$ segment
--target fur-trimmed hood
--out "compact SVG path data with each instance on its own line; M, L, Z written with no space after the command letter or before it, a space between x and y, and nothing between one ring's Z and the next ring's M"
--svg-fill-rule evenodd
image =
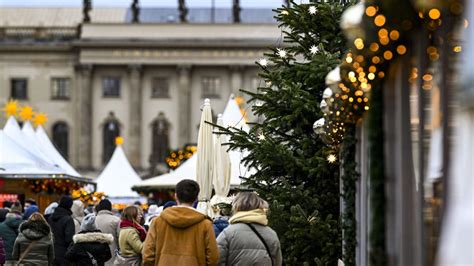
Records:
M49 225L42 221L25 221L20 225L19 230L25 237L31 240L37 240L49 235L51 232Z
M109 244L113 243L114 240L112 234L101 233L100 231L94 231L90 232L81 232L73 236L73 242L76 243L96 242Z

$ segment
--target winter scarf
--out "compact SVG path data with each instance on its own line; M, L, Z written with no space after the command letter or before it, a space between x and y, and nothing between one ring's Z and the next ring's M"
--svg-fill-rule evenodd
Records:
M146 236L146 232L145 228L144 228L138 224L138 223L127 220L122 220L120 223L120 228L132 227L136 229L138 231L139 235L140 238L142 242L145 240Z
M265 211L262 209L253 209L255 210L247 211L241 211L236 213L230 218L229 222L230 224L241 223L255 223L263 225L267 226L266 225L268 224L268 220Z

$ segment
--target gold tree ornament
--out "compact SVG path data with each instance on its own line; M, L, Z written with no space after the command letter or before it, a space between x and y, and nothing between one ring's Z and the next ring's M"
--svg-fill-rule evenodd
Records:
M44 125L47 121L48 119L46 114L44 113L36 113L34 116L34 121L33 119L35 126L40 126Z
M7 117L13 116L17 116L18 114L18 101L16 100L10 100L5 104L4 111Z
M116 136L115 143L118 147L119 146L122 145L124 141L123 137L118 136L117 138Z
M22 121L30 121L32 120L34 115L33 108L30 106L24 106L20 111L20 117Z

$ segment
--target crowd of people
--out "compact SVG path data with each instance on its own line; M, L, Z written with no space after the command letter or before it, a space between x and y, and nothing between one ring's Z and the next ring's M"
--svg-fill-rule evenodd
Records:
M269 205L254 192L239 192L231 204L220 203L213 206L216 216L213 220L195 209L200 188L198 184L191 180L183 180L176 185L175 202L168 202L162 206L150 205L146 215L139 205L131 205L124 208L121 214L112 210L112 204L108 199L104 199L91 209L79 200L74 200L69 196L62 196L58 202L52 202L41 215L33 199L26 200L24 209L18 201L5 208L0 208L0 265L151 265L282 265L282 257L278 235L268 226L267 213Z

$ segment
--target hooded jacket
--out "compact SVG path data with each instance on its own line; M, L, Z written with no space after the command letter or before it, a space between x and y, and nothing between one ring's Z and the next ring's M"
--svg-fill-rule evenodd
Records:
M12 255L14 243L16 238L18 234L18 228L22 221L22 216L16 213L8 213L4 222L0 223L0 235L3 239L5 247L6 259L7 260L12 260Z
M200 265L217 265L219 255L216 243L213 226L212 222L204 215L192 208L181 206L176 206L163 211L160 216L154 219L149 230L142 252L143 262L143 266L174 265L185 265L189 266Z
M54 265L70 265L64 258L66 252L68 247L73 241L73 236L75 232L75 226L73 220L71 216L72 212L68 209L58 206L55 210L53 214L49 217L48 221L52 230L54 239L54 248L55 252Z
M99 266L103 266L105 262L111 259L112 255L109 246L114 240L112 234L107 234L100 232L100 229L95 231L82 231L75 235L74 234L73 240L74 244L70 246L66 253L65 258L73 265L78 265L82 266L89 265L93 265L92 260L94 258Z
M238 212L229 220L230 224L217 238L219 249L221 255L219 265L234 265L238 266L255 265L271 266L272 262L266 249L265 246L256 234L247 224L251 224L259 233L265 241L270 250L270 254L273 260L274 265L278 266L282 265L282 257L279 239L276 233L271 228L267 226L268 221L265 213L263 209L257 209L255 210Z
M14 244L13 252L12 256L14 260L18 260L31 243L32 247L24 257L20 265L47 265L51 264L54 258L54 250L51 231L49 225L41 221L26 221L20 225L19 230L20 232Z
M4 242L1 236L0 237L0 265L4 264L6 260L6 258Z

